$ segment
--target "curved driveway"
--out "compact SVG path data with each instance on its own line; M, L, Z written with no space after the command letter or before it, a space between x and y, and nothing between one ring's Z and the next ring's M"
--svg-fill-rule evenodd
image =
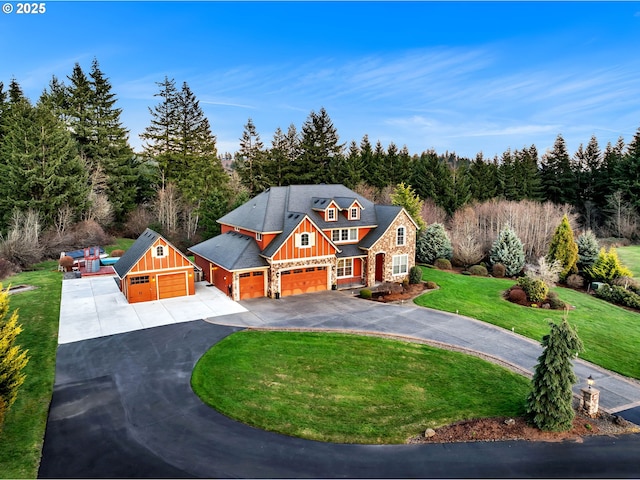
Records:
M533 342L475 321L418 308L382 305L348 298L338 291L273 301L264 299L242 302L251 312L210 319L219 324L197 321L166 326L61 345L58 350L56 378L39 477L172 477L313 478L456 477L639 477L640 469L637 454L640 448L640 435L586 438L584 442L542 443L518 442L382 446L325 444L269 433L234 422L204 405L192 392L189 381L193 365L211 345L245 326L302 327L375 331L421 337L430 331L430 339L453 344L452 337L463 347L482 350L497 342L497 355L511 363L535 363L540 348ZM625 380L603 372L601 379Z

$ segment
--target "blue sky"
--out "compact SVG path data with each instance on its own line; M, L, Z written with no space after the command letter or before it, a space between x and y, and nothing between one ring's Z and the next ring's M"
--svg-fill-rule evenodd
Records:
M87 73L94 56L112 83L133 148L140 150L139 136L151 119L147 108L156 105L157 82L167 77L187 82L200 101L218 140L218 153L235 151L247 119L251 117L267 147L277 126L286 131L291 122L299 129L311 111L326 108L344 144L368 134L373 145L379 139L385 147L392 141L416 154L431 148L474 158L479 151L488 157L535 144L541 153L552 146L557 135L562 133L571 154L595 134L602 149L621 135L628 143L640 125L640 4L636 2L219 2L46 2L46 14L17 15L17 2L11 1L14 13L0 15L0 82L15 78L34 102L54 74L65 81L77 61Z

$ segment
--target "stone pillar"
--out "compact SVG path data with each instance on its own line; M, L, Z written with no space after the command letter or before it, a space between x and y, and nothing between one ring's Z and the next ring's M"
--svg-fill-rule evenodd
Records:
M597 416L599 408L599 397L600 391L596 389L592 388L581 388L582 398L582 402L581 400L582 407L585 413L592 418L594 418Z

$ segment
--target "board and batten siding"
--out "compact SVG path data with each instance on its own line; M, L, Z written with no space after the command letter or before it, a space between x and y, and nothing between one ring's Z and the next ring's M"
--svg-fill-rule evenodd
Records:
M128 272L127 275L133 275L150 272L156 272L160 270L164 271L174 269L181 270L187 268L192 268L192 266L184 256L173 247L169 245L160 237L145 253ZM157 257L153 254L158 246L163 246L163 248L168 250L168 254L163 257Z
M325 237L308 218L305 218L272 257L272 261L291 261L299 259L322 257L335 255L336 249ZM305 247L299 246L299 238L302 233L310 233L310 245Z

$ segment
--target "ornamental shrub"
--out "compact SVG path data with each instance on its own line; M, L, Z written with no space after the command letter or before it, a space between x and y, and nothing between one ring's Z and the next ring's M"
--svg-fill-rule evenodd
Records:
M481 265L473 265L467 270L469 271L471 275L480 276L488 276L488 272L487 268Z
M617 278L625 276L629 277L633 276L630 270L621 264L614 247L610 247L608 252L603 248L601 249L597 260L592 266L585 269L585 271L593 281L609 283L613 282Z
M371 299L372 295L372 291L369 289L364 289L360 290L360 297L364 299Z
M592 266L597 260L600 248L596 237L590 229L579 236L577 240L578 250L578 268L581 270Z
M422 280L422 270L420 267L416 266L412 266L409 271L409 284L419 284Z
M504 278L506 270L504 265L501 263L497 263L493 265L492 269L492 273L494 277L499 278Z
M426 284L426 288L429 289L434 289L438 288L437 284L435 282L431 281L427 281Z
M518 285L523 289L526 294L529 301L533 303L538 303L543 301L547 296L549 289L543 280L536 278L532 278L528 276L523 276L518 279Z
M553 291L549 291L547 295L547 297L545 301L549 304L550 308L556 310L563 310L566 306L566 304L559 298L557 293Z
M570 429L572 425L574 416L572 386L578 380L574 372L573 361L577 353L583 351L583 345L576 332L568 323L565 317L561 324L550 323L551 330L549 334L544 336L542 340L543 351L538 360L531 383L531 391L527 398L527 413L534 424L541 430L561 431Z
M525 258L523 245L521 241L510 227L507 224L499 233L497 238L494 242L490 252L490 260L492 264L502 263L505 267L505 276L513 276L519 273L522 269L525 263Z
M612 303L636 309L640 309L640 296L632 291L627 290L623 287L615 285L612 286L608 285L604 285L594 292L597 297Z
M574 238L573 232L569 223L567 215L565 213L560 224L556 229L551 241L546 259L550 264L557 260L563 266L559 276L560 280L564 281L569 274L573 273L577 273L578 250L578 246Z
M580 275L576 274L572 274L567 277L566 282L568 286L572 288L579 289L584 287L585 282L584 278Z
M420 233L416 243L416 257L419 263L433 264L439 258L443 258L449 260L452 258L453 250L451 242L447 233L443 225L439 223L432 223L424 229Z
M434 265L437 269L442 270L451 270L452 266L450 261L447 259L443 258L439 258L435 260Z
M508 299L512 302L517 304L526 306L529 305L529 300L528 302L527 295L523 289L518 286L510 288L508 295Z

